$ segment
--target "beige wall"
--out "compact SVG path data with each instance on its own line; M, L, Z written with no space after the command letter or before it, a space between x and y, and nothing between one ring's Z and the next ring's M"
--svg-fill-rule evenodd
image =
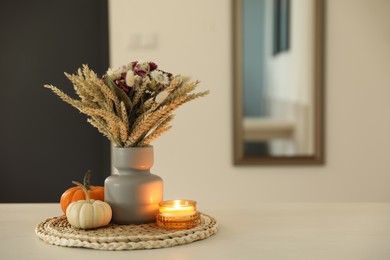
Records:
M172 130L155 142L155 164L153 171L164 178L165 184L165 198L189 198L197 200L200 206L207 204L248 204L256 202L299 202L390 201L390 14L390 0L329 0L327 9L326 58L326 81L327 161L324 166L236 167L232 165L232 90L231 19L230 0L168 0L160 1L110 0L110 39L111 63L114 68L131 60L155 60L164 70L190 75L201 80L203 89L211 89L211 96L186 105L179 109ZM145 33L147 38L156 33L158 37L157 47L149 49L130 49L126 42L130 35Z

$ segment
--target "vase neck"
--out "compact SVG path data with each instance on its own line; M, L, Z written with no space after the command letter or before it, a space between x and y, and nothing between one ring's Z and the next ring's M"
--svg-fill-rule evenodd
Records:
M153 166L154 157L153 154L153 147L149 146L150 147L140 147L120 148L114 147L112 157L113 166L120 172L124 172L145 173L143 172L149 173L150 168Z

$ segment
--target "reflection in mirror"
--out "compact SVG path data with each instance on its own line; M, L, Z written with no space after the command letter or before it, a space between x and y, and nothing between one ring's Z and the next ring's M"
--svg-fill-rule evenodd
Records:
M322 1L318 0L235 0L234 5L234 55L235 61L234 108L235 164L258 163L322 163L323 159L322 72L322 53L323 37L322 22L324 9Z

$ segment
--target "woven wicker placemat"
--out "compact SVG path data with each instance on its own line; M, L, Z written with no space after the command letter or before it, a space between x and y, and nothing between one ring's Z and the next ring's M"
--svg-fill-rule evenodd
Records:
M122 225L110 224L106 227L90 230L77 229L70 226L65 216L50 218L37 225L35 232L37 236L47 243L54 245L68 247L81 247L102 250L125 250L152 249L170 247L185 244L204 239L209 237L217 232L217 223L215 219L205 214L201 214L200 222L195 228L176 230L160 228L154 223L138 225Z

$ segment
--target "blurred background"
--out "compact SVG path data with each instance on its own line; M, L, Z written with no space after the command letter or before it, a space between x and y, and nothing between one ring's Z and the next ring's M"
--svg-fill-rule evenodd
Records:
M233 166L232 49L232 6L230 0L173 0L155 1L151 0L71 1L40 1L2 1L0 5L0 43L2 84L0 88L0 106L2 113L0 151L0 170L3 186L0 190L0 202L57 202L63 191L70 186L71 180L81 180L85 171L90 168L94 171L93 182L102 186L104 178L110 174L109 157L109 143L73 108L61 101L41 85L51 83L71 93L71 86L63 75L63 71L74 72L81 64L87 63L100 74L109 66L116 67L134 60L152 60L162 69L177 74L189 75L201 81L202 89L210 89L211 93L208 97L188 104L178 110L172 130L154 142L155 162L152 172L164 178L165 199L186 198L197 200L201 209L202 205L239 206L262 202L390 202L390 82L390 0L326 0L325 65L326 164L319 166Z

